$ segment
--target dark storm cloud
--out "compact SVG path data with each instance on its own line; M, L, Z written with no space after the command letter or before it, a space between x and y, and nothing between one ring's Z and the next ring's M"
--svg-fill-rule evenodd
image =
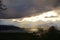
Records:
M53 6L56 7L60 6L60 0L56 0L56 1Z
M27 16L35 15L41 13L42 12L46 12L51 10L55 8L53 7L57 7L60 3L60 0L3 0L3 2L6 6L8 8L5 12L6 16L7 14L6 18L19 18Z

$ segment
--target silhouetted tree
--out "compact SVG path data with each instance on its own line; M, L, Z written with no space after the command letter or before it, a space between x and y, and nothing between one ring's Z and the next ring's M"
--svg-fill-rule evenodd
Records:
M50 27L48 31L42 38L44 40L59 40L60 39L59 36L60 35L57 29L53 26L51 27Z
M52 32L50 33L54 32L52 33L57 32L57 29L54 27L56 26L51 26L48 30L48 32Z

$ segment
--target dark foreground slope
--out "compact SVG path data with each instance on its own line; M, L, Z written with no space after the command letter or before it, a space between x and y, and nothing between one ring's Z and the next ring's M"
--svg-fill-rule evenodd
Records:
M37 34L38 33L34 33L22 32L0 32L0 40L60 40L60 31L56 29L53 27L49 28L49 30L45 33L43 35L43 32L40 36L36 35L33 34ZM40 32L41 31L37 32L40 33ZM1 30L0 29L0 31L1 31Z

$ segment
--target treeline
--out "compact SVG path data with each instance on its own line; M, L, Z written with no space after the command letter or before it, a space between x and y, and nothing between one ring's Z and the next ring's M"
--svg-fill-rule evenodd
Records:
M60 40L60 31L58 30L53 26L49 28L48 31L44 32L44 30L41 30L37 32L29 33L24 33L20 32L10 33L12 32L8 33L4 32L0 32L0 40Z

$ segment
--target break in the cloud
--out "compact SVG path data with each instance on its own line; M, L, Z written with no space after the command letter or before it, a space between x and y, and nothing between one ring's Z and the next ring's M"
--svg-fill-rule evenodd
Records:
M19 18L15 19L0 19L0 26L1 24L4 25L14 25L21 28L41 28L41 27L45 29L46 28L48 28L52 26L57 26L55 27L60 28L60 15L56 14L59 13L54 11L56 10L51 10L53 11L45 12L42 14L35 16L31 17L27 17L20 19L22 18L17 19ZM48 17L48 15L49 15L49 16ZM42 17L42 18L41 19L41 17Z
M22 22L12 21L12 19L0 19L0 25L12 25L16 26L20 28L43 28L46 30L48 29L45 29L46 28L50 28L48 27L54 26L58 28L60 31L60 21L50 22L39 21L35 22L30 22L26 21Z
M18 17L19 18L28 16L37 15L41 13L42 12L51 11L49 10L56 9L53 7L58 7L60 3L60 1L58 0L4 0L2 1L5 6L6 4L6 6L8 9L3 13L6 14L6 18L17 18Z

